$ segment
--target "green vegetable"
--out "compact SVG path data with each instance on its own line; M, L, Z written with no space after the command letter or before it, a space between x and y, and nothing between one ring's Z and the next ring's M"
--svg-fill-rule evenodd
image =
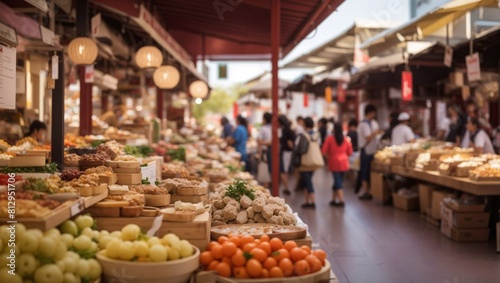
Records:
M124 150L126 154L131 155L138 157L146 157L152 154L155 151L149 146L133 146L127 145Z
M226 165L225 167L232 173L234 173L241 172L242 170L242 168L232 165Z
M155 183L156 186L159 186L160 182L159 180L156 180Z
M106 142L102 140L96 140L91 142L91 147L96 148L101 144L103 144Z
M141 184L148 185L150 185L151 184L148 177L144 179L142 179Z
M242 196L245 195L251 199L252 200L256 199L255 198L255 191L251 188L248 185L245 181L237 180L227 188L227 193L223 196L227 196L239 201Z
M186 161L186 151L184 147L180 147L177 149L170 149L167 151L167 155L171 157L172 160Z
M3 174L12 173L48 173L53 174L59 171L56 163L50 163L52 164L48 164L43 167L8 167L0 168L0 173L5 173Z

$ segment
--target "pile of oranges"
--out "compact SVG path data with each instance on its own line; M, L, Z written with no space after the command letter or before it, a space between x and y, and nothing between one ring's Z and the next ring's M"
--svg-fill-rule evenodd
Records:
M270 239L266 234L259 239L246 235L238 236L220 237L217 242L213 241L208 245L206 251L202 252L200 256L200 262L205 269L215 271L219 276L241 278L275 278L305 275L319 271L325 265L326 253L320 249L312 251L308 246L304 246L298 247L296 241L283 241L277 238Z

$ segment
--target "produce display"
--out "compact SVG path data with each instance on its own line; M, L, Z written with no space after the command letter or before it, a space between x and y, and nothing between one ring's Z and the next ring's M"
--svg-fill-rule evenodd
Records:
M73 187L94 187L100 185L99 179L99 175L95 173L91 173L93 174L85 174L81 175L78 179L74 179L69 182L67 182L67 184Z
M8 174L0 174L0 186L5 186L9 184L8 179L9 181L9 177L10 178ZM14 178L16 183L17 182L22 180L22 177L17 175Z
M110 157L107 153L103 152L97 152L99 153L91 154L87 154L83 155L80 161L80 163L85 162L103 162L107 160L110 160Z
M59 193L74 193L78 191L73 187L71 182L69 183L64 183L60 177L56 175L50 175L49 178L44 179L40 178L27 178L23 185L23 189L27 191L32 191L46 193L50 194Z
M16 218L42 218L51 213L51 211L61 205L61 202L54 200L48 199L43 195L27 191L20 190L16 192L16 207L15 214ZM8 192L0 192L0 218L9 218L8 207Z
M469 176L473 179L480 178L500 179L500 162L490 162L490 163L479 166L469 172Z
M77 169L71 169L67 170L63 170L63 171L60 177L62 181L71 181L75 179L78 179L82 174L83 176L84 172Z
M240 181L235 181L234 183L225 188L220 186L215 193L209 200L213 207L212 220L212 226L228 224L263 223L285 225L296 225L297 221L290 209L285 203L284 199L277 197L272 197L262 191L257 191L250 187L246 182Z
M214 270L218 275L223 277L246 278L278 278L300 276L318 272L325 266L326 260L326 253L322 250L312 250L306 246L298 247L297 243L293 241L284 242L276 237L271 239L266 235L257 240L251 236L247 235L243 236L219 237L218 242L214 241L209 244L206 250L200 254L200 264L207 270Z
M71 153L73 154L65 154L64 157L64 165L68 167L77 167L79 166L79 162L82 158L81 156Z
M125 201L129 203L129 206L144 206L145 202L145 197L143 194L133 191L129 191L118 195L110 195L105 199L101 202L114 201Z
M163 165L162 170L162 174L167 175L169 175L177 177L186 177L190 176L190 172L189 171L185 166L178 163L167 163Z
M38 167L6 167L0 168L0 173L6 173L4 174L11 173L46 173L53 174L58 172L57 164L53 163L44 166Z

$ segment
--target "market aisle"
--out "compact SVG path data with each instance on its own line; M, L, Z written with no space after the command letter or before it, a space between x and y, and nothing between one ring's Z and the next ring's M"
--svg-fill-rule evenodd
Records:
M303 201L302 192L294 192L292 196L286 197L287 201L309 227L312 236L315 242L328 252L329 258L332 263L332 268L341 283L347 282L362 283L403 283L407 282L428 283L437 282L441 283L500 282L500 254L496 253L496 243L456 243L442 236L438 228L427 223L418 212L409 213L395 209L391 206L383 206L375 201L361 202L355 196L350 182L346 182L346 205L344 209L330 207L332 177L321 169L313 176L316 192L316 210L299 208Z

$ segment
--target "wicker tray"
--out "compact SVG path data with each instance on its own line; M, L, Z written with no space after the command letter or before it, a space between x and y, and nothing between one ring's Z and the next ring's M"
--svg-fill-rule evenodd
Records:
M215 240L222 236L226 236L229 234L249 234L256 238L260 238L264 233L254 233L249 230L253 228L258 229L263 228L273 231L269 233L265 233L271 238L275 237L284 240L289 240L300 239L304 238L307 234L307 230L304 228L293 226L284 226L272 224L262 223L256 224L236 224L216 226L211 228L211 238ZM242 228L246 231L250 231L250 233L242 232L241 231Z

